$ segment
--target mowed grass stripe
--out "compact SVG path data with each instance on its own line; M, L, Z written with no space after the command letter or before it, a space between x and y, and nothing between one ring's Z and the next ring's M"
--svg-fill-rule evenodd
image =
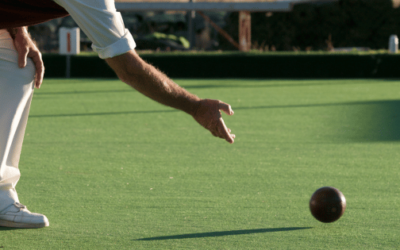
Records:
M213 137L185 114L153 102L116 80L92 79L54 80L47 78L41 90L35 91L20 164L22 178L17 187L21 200L30 210L47 214L51 227L38 230L6 230L0 227L0 244L6 249L374 249L394 249L399 245L399 171L399 139L396 129L400 82L385 80L176 80L185 88L201 97L221 99L231 104L235 112L234 117L223 116L227 124L237 136L235 144L231 145ZM321 186L333 186L341 190L347 199L348 207L342 218L333 224L322 224L313 218L308 209L308 201L314 191Z

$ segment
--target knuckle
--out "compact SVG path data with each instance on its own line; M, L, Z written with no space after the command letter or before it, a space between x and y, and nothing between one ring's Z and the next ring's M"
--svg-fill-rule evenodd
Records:
M25 54L27 54L29 50L28 49L27 47L23 47L19 49L20 51L20 53Z
M32 54L35 56L37 56L41 58L42 56L41 52L37 50L32 50Z

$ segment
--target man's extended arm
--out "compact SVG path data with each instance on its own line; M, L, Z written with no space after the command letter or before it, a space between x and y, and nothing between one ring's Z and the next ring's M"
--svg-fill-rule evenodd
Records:
M196 121L211 132L213 135L224 139L231 143L233 143L235 137L226 126L221 116L220 109L229 115L233 114L231 107L227 104L217 100L201 99L180 87L162 73L142 60L136 53L134 49L136 45L130 32L125 27L121 15L115 10L114 0L100 0L96 1L86 0L53 0L66 10L78 24L79 26L93 42L93 49L98 53L100 58L105 59L110 66L116 73L120 79L140 92L154 100L171 107L182 110L193 116ZM43 75L43 67L42 71L38 70L39 75ZM31 41L28 36L24 37L29 41ZM40 82L35 85L40 87ZM25 52L21 53L22 58ZM35 62L36 66L40 65ZM16 37L15 41L19 41ZM27 34L22 32L22 35ZM29 46L22 46L25 48Z
M15 47L18 53L18 64L20 68L24 68L27 63L27 58L31 58L33 61L36 69L35 82L35 87L39 89L43 81L44 71L44 67L42 59L42 55L31 38L28 32L26 27L15 28L7 29L13 39Z
M121 80L134 88L143 94L156 101L163 104L183 111L193 116L196 121L211 132L213 135L224 139L230 143L234 142L235 135L229 133L232 132L226 126L222 118L219 110L223 110L227 115L234 115L230 105L217 100L201 99L182 88L176 84L165 75L149 64L143 61L135 51L132 50L122 55L105 59L110 66L116 73Z
M152 66L143 61L135 51L131 50L125 54L110 58L105 59L121 80L128 84L143 94L160 103L183 111L193 116L196 121L211 132L214 136L222 138L230 143L234 142L235 135L231 134L231 130L227 128L221 116L220 109L229 115L234 115L230 105L217 100L201 99L182 88L176 84L170 79ZM25 67L27 58L32 58L36 68L35 87L39 89L43 81L44 69L41 54L31 39L25 27L8 30L13 38L18 54L18 63L21 68Z

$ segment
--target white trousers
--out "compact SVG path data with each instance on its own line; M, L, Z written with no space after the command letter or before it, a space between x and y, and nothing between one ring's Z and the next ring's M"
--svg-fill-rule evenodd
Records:
M13 44L13 41L9 34L6 30L0 30L0 211L14 202L19 202L15 188L20 176L20 172L18 167L25 130L28 118L29 110L33 93L35 69L33 62L28 59L26 68L18 68L18 56Z

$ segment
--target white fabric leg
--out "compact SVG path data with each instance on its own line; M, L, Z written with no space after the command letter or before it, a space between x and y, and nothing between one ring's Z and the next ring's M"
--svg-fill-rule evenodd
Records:
M19 202L15 187L20 177L20 172L18 168L19 160L31 101L33 93L35 68L32 61L28 60L27 66L21 70L18 66L18 56L13 45L13 41L6 30L0 30L0 211L14 202Z

